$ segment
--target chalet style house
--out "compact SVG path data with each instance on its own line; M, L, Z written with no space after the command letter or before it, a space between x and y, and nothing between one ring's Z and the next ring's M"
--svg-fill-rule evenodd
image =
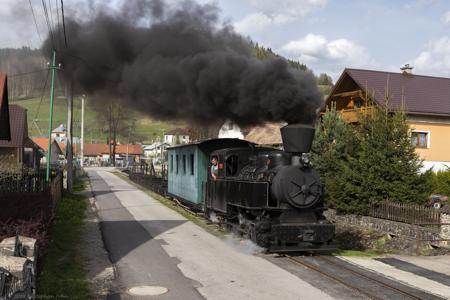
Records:
M325 102L328 108L334 102L338 111L342 112L344 119L351 123L357 123L359 114L369 111L373 106L385 104L387 94L389 99L389 108L393 111L404 108L407 116L407 121L411 129L411 138L419 156L424 162L424 169L433 168L434 171L445 170L450 166L450 78L435 77L412 74L412 67L405 65L400 73L355 69L345 69Z

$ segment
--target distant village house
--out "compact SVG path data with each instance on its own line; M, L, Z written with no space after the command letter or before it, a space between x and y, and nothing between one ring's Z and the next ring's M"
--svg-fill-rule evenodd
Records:
M190 141L190 135L191 135L188 129L182 128L176 128L164 134L164 142L170 145L185 144L189 143Z
M230 120L227 120L221 127L219 131L218 138L231 138L244 139L244 134L240 127L236 124Z
M55 162L59 160L64 157L64 153L60 145L56 140L52 139L51 149L50 162ZM48 146L48 138L36 137L37 138L32 138L33 142L39 146L42 150L44 154L44 156L41 160L41 164L45 163L47 158Z
M110 149L108 144L84 144L84 158L88 165L102 165L110 163L110 154L109 149ZM139 161L143 154L144 153L142 145L120 145L116 145L116 154L115 158L118 165L126 166L134 163ZM128 163L126 160L128 156Z

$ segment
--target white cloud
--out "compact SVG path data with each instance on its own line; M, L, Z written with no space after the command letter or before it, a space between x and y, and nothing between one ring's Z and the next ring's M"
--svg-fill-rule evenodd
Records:
M246 0L249 4L255 8L256 12L248 14L242 19L234 23L234 26L239 33L248 34L261 31L273 25L283 24L302 18L316 10L322 8L326 5L328 0L280 0L276 1L270 0Z
M308 63L309 62L334 63L349 66L363 66L371 64L371 60L365 48L352 41L342 38L334 40L328 41L325 36L310 33L304 38L292 41L284 45L280 50L283 53L302 62Z
M442 22L443 20L444 24L450 24L450 11L448 11L445 13L444 14L442 18Z
M295 18L303 17L309 14L315 10L322 8L327 4L327 0L280 0L276 1L270 0L245 0L261 12L269 16L276 17L282 16L285 18Z
M332 40L328 40L325 36L311 33L300 39L291 41L278 49L278 53L290 58L304 63L316 73L320 73L325 72L333 77L333 80L337 80L343 69L347 67L362 68L376 68L377 64L368 53L364 47L353 41L343 38Z
M266 15L262 13L253 13L246 16L241 20L237 22L234 23L234 28L239 32L243 34L249 34L254 32L258 32L263 30L272 24L272 20Z
M426 50L421 52L414 60L414 66L417 72L420 73L433 75L440 76L450 76L450 37L444 36L437 40L432 41L427 44Z

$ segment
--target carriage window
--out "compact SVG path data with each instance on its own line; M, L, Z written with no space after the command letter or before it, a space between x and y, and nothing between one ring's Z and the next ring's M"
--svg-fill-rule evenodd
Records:
M173 155L170 155L170 172L173 173Z
M230 155L226 160L226 176L233 176L237 175L238 171L238 156L236 155Z
M179 157L180 156L176 155L176 174L178 174L179 166Z
M183 174L186 174L186 155L183 155Z
M191 175L194 175L194 155L192 154L190 154L190 163Z

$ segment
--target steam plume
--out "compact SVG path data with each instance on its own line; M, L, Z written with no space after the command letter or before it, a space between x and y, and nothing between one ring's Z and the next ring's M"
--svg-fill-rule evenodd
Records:
M65 77L72 77L80 92L98 95L100 99L117 99L126 105L158 119L180 119L200 124L215 123L229 119L241 125L256 125L267 121L310 122L315 118L315 110L322 104L321 96L316 87L314 78L310 72L289 69L285 59L275 58L262 61L255 58L249 41L236 33L230 25L219 25L218 8L213 5L201 5L189 0L173 6L162 0L129 0L117 11L102 9L87 20L66 19L67 34L69 39L69 47L60 51ZM47 55L52 46L48 38L44 48Z

